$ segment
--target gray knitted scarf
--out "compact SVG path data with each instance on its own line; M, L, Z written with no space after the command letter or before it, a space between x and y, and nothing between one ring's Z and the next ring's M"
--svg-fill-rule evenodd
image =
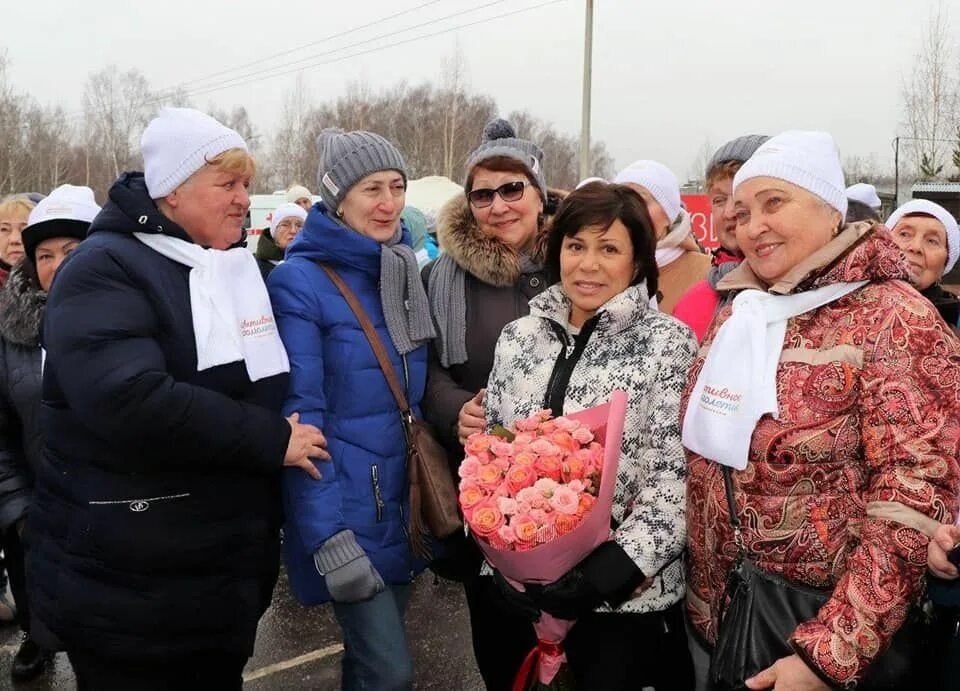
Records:
M402 233L399 223L396 233L387 241L382 244L381 255L380 293L387 329L398 352L403 356L436 337L430 313L430 307L420 277L416 256L412 249L401 242Z
M461 267L447 254L441 254L434 263L430 272L428 283L428 298L436 324L438 333L438 348L442 366L446 368L466 362L468 358L466 346L466 271ZM542 265L535 262L526 255L520 255L521 275L542 271Z

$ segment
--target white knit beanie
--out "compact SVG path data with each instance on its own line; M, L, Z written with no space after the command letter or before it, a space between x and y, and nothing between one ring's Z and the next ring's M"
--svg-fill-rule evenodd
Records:
M638 160L619 172L613 180L614 184L636 184L648 190L664 211L671 223L675 222L680 213L681 207L681 198L679 184L675 175L665 166L658 162L650 160Z
M914 199L898 207L887 220L885 224L888 229L893 230L902 217L912 214L924 214L934 217L944 226L946 235L948 254L947 261L944 268L943 275L949 273L954 267L960 257L960 228L958 228L958 221L943 207L931 201L923 199Z
M294 203L286 203L277 208L273 213L271 217L270 228L271 235L274 235L278 225L285 219L291 217L298 218L302 221L306 221L307 213L302 207Z
M212 159L228 150L236 148L247 150L246 143L239 134L206 114L190 108L163 108L157 117L148 124L141 138L141 151L143 156L145 180L150 198L157 199L167 196Z
M28 218L28 227L47 221L79 221L89 225L101 210L100 206L96 204L93 191L89 187L64 184L55 189L38 203L31 211Z
M846 188L846 195L847 199L859 202L877 211L881 209L882 203L877 193L875 186L867 183L857 183Z
M300 185L295 185L286 190L286 202L293 203L302 198L306 198L312 202L312 194L307 187Z
M839 212L845 219L847 210L847 201L844 177L837 147L830 134L820 131L787 131L771 138L758 149L736 173L733 183L734 194L739 185L747 180L758 177L772 177L787 181L804 189L817 196Z

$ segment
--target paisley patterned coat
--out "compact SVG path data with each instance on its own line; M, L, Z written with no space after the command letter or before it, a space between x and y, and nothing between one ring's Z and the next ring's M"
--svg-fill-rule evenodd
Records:
M738 514L743 522L747 554L762 568L799 583L833 589L833 595L813 620L800 624L790 639L794 650L823 678L843 687L852 686L900 627L918 594L926 567L926 547L931 523L953 521L958 511L958 447L960 443L960 344L929 302L908 285L901 255L882 226L860 223L852 225L772 287L762 285L746 262L720 282L718 290L757 288L785 294L840 282L871 281L868 285L830 304L790 320L776 377L780 418L762 417L753 433L746 470L734 473ZM725 576L736 554L719 465L689 451L688 524L690 559L687 608L696 631L712 644ZM684 394L683 409L719 326L730 316L731 306L723 308L706 336Z
M628 393L628 405L612 509L618 527L612 536L644 574L655 577L651 586L619 607L618 612L658 612L682 600L684 589L684 571L681 557L685 542L685 504L686 462L680 439L679 399L697 349L693 333L676 319L648 307L649 298L644 287L637 285L622 292L600 307L598 323L570 377L562 409L569 414L607 402L617 388ZM567 335L563 342L551 322L565 332L571 306L558 283L530 301L530 315L506 325L499 339L485 401L488 425L509 424L544 408L548 382L562 348L569 355L573 349L573 338Z

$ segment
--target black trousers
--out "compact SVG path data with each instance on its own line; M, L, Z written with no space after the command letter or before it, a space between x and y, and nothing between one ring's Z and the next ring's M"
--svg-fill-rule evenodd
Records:
M695 688L693 663L688 649L681 602L664 611L646 614L613 614L593 613L579 620L569 633L564 645L577 688L616 691L620 689L634 691L645 686L653 686L658 691L691 691ZM524 659L537 642L531 624L508 605L491 577L478 576L464 583L470 616L474 653L480 673L489 691L510 691L515 677Z
M5 562L11 590L16 608L16 620L22 631L29 632L30 613L27 592L25 570L25 557L24 546L15 525L9 527L3 534L3 544L5 555Z
M242 672L247 660L246 656L224 653L210 653L173 657L161 661L141 662L119 660L74 650L67 653L76 677L78 691L199 691L242 691Z

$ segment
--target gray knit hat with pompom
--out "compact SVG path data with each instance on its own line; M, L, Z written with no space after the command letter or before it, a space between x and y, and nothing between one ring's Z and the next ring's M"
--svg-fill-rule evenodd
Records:
M468 177L475 167L492 158L505 157L516 160L525 166L531 181L537 188L545 201L547 196L547 189L543 167L543 152L541 148L530 141L518 138L514 129L509 122L501 118L497 118L487 123L483 130L481 145L471 153L466 164Z
M317 141L320 157L318 172L319 193L329 212L335 213L350 189L363 178L373 173L386 170L397 170L403 175L404 183L408 182L404 159L395 146L381 135L364 131L347 132L338 128L328 128L321 132Z

